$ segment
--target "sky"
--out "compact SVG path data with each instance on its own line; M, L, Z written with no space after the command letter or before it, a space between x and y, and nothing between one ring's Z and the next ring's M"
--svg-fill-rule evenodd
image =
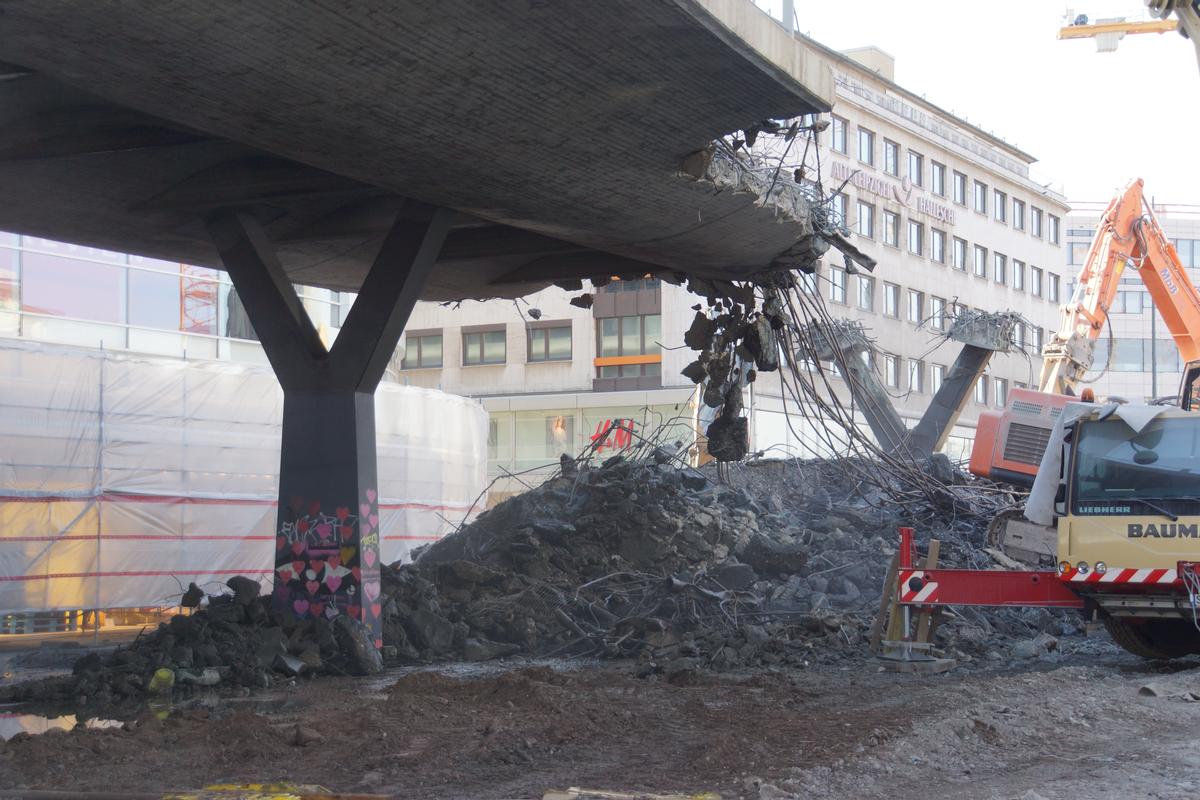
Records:
M858 0L852 4L795 0L800 32L838 51L872 44L894 56L896 83L1036 157L1030 176L1065 193L1071 201L1106 201L1133 176L1145 179L1146 193L1159 203L1200 204L1200 164L1193 158L1192 133L1200 129L1200 70L1192 44L1177 33L1125 36L1114 53L1097 53L1094 40L1057 40L1067 6L1044 0L1010 0L1004 3L984 3L977 0ZM1073 14L1085 13L1093 20L1112 17L1145 18L1143 0L1080 0L1071 6ZM783 0L754 0L758 6L779 18Z

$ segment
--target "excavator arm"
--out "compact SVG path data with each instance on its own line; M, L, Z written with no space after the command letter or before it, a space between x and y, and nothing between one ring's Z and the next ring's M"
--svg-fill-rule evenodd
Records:
M1059 412L1092 365L1096 341L1108 323L1108 315L1127 266L1137 270L1185 363L1181 402L1183 409L1200 410L1200 295L1144 199L1142 179L1134 179L1107 206L1070 299L1063 307L1060 327L1043 349L1043 367L1038 391L1015 389L1010 392L1008 404L1004 410L980 413L969 468L974 474L1026 485L1032 483Z
M1044 348L1040 391L1070 396L1092 365L1096 340L1102 333L1126 267L1131 266L1137 270L1185 363L1200 361L1200 296L1144 198L1142 179L1134 179L1111 201L1103 214L1071 298L1063 307L1060 327ZM1185 390L1184 407L1190 405Z

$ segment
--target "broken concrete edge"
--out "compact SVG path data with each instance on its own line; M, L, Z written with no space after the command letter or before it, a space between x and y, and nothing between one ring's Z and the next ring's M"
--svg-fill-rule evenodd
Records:
M1015 345L1015 331L1018 325L1026 324L1024 317L1017 312L1012 311L992 312L981 311L977 309L960 309L955 315L949 330L945 335L949 339L965 344L996 352L1009 352Z

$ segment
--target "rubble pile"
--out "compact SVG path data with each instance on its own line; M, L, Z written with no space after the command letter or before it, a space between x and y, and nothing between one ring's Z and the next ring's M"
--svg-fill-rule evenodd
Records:
M810 665L863 656L900 524L917 527L919 541L940 538L944 566L982 566L986 519L1012 498L970 485L954 486L957 503L899 506L892 491L854 482L857 471L844 460L751 462L723 475L677 466L660 450L641 459L614 457L597 466L564 458L563 470L551 480L480 515L474 522L420 551L414 563L383 568L384 653L377 652L364 625L348 617L283 623L253 580L235 576L224 593L106 656L88 655L76 663L71 677L17 685L0 699L101 706L202 686L265 688L282 679L315 674L372 674L389 663L422 664L453 660L482 661L514 654L635 659L648 674L687 675L696 669ZM937 629L937 639L950 655L967 660L1011 650L1019 657L1036 657L1056 651L1056 637L1069 630L1068 617L1035 610L965 611ZM193 585L183 605L198 605L203 593Z
M788 461L738 486L719 483L704 473L654 461L613 458L598 467L568 465L560 476L481 515L474 523L426 548L414 561L384 574L384 639L402 663L423 663L452 659L483 660L513 653L636 658L653 670L807 664L837 660L863 651L900 524L911 524L913 512L845 482L838 462L811 463L802 474ZM924 537L941 536L948 566L983 548L983 525L958 505L921 511ZM942 627L940 637L977 652L1011 627L1014 636L1036 635L1044 620L1030 618L962 620ZM986 633L959 638L958 627L983 627Z
M279 680L303 674L362 674L380 671L383 662L363 624L348 617L337 618L331 623L323 618L285 627L271 608L269 595L260 597L258 582L238 575L228 581L229 594L209 596L207 605L194 613L174 615L168 623L103 657L93 652L74 663L71 677L17 684L0 693L0 700L64 703L80 706L106 706L158 694L166 695L204 686L267 688ZM204 594L193 584L184 597L185 604L197 605Z

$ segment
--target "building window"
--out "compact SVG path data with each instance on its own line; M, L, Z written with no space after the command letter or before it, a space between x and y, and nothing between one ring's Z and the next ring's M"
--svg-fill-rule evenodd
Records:
M847 211L848 207L848 196L844 193L840 192L833 195L831 199L831 207L835 215L835 219L838 225L844 226L848 227Z
M924 393L924 363L919 360L910 359L908 362L908 387L910 392Z
M924 224L909 219L908 226L908 251L916 255L921 255L923 252Z
M835 267L830 267L830 279L829 299L833 302L846 305L846 270Z
M514 442L508 444L515 452L515 469L526 470L557 461L562 454L576 452L578 447L575 437L576 416L573 410L564 409L557 411L516 412L513 419ZM497 447L503 438L497 430ZM602 444L597 450L606 449ZM631 421L623 420L627 425Z
M633 280L614 278L608 285L600 288L599 291L607 293L635 292L639 291L660 289L661 283L659 279L653 278L631 279Z
M899 360L896 356L888 355L884 355L884 365L885 379L887 386L894 388L899 388L900 383L899 370Z
M536 328L532 327L528 329L528 362L559 361L570 361L572 357L572 328L569 320L564 322L551 324L543 323Z
M1037 297L1041 297L1043 292L1043 269L1031 266L1030 269L1030 293Z
M20 294L22 311L34 313L116 323L125 322L126 316L124 283L127 270L122 266L106 265L25 249L21 254ZM179 301L179 279L175 276L169 306L174 309L177 321ZM177 322L171 329L178 329ZM71 247L55 243L59 247Z
M987 249L978 245L974 245L974 274L978 277L987 279L988 266L987 268L988 253Z
M934 194L942 197L946 197L946 187L945 183L946 171L946 166L935 161L931 161L931 189Z
M1008 387L1008 383L1007 379L997 377L993 379L994 387L993 392L996 405L1002 407L1006 405Z
M800 285L800 289L803 293L811 295L817 294L817 276L816 272L805 272L801 271L799 275Z
M1067 263L1072 266L1080 266L1085 263L1090 247L1090 242L1070 242L1068 245L1068 252Z
M996 221L1003 223L1007 221L1007 194L997 189L994 192L994 201L993 205L994 217Z
M608 358L630 356L659 356L661 352L661 315L648 315L605 318L597 320L599 331L598 352L599 358ZM598 366L598 378L621 378L657 376L661 374L661 364L656 361L651 363Z
M923 186L923 156L910 150L908 153L908 176L911 182L917 186Z
M859 200L857 203L857 233L861 236L872 239L874 238L875 207L871 204Z
M1014 327L1013 334L1013 344L1019 348L1024 348L1026 341L1025 331L1026 327L1023 323L1019 323Z
M1191 268L1195 268L1200 260L1200 240L1188 239L1171 239L1171 244L1175 247L1177 256L1184 267Z
M1122 291L1117 293L1117 297L1112 310L1119 313L1137 314L1140 315L1143 311L1143 293L1139 291Z
M953 242L952 266L956 269L965 272L967 267L967 260L968 244L965 240L958 237L954 237Z
M889 283L884 283L884 314L889 317L895 318L899 318L899 306L900 286Z
M946 236L946 232L936 229L931 229L931 245L930 256L932 261L939 263L944 264L946 256L945 252Z
M1013 279L1012 284L1014 288L1020 291L1025 291L1025 263L1014 259L1013 266Z
M924 307L924 296L922 292L910 289L908 292L908 320L915 324L919 324L923 321Z
M1012 223L1014 228L1018 230L1024 230L1025 226L1025 203L1015 198L1012 200Z
M1032 336L1032 344L1038 354L1041 354L1044 344L1044 329L1038 326L1033 326L1031 330Z
M980 375L974 387L974 399L976 403L986 405L988 401L988 377L985 375Z
M402 360L402 369L432 368L440 368L443 364L443 338L441 333L425 334L414 334L406 335L405 354Z
M933 393L936 393L940 390L945 378L946 366L934 363L931 367L931 381L930 388Z
M858 275L858 308L867 311L874 311L874 278L863 275Z
M1060 221L1058 217L1054 215L1048 215L1048 239L1050 243L1056 245L1060 244Z
M860 126L858 129L858 157L861 162L874 167L874 146L875 138L874 133Z
M833 114L831 127L832 145L833 150L843 154L848 154L847 137L847 121Z
M946 299L935 296L931 296L930 301L930 325L934 330L943 331L946 329Z
M1038 238L1042 238L1042 226L1043 214L1042 210L1036 207L1031 207L1030 212L1030 231L1031 235Z
M898 248L899 215L885 210L883 213L883 240L884 244Z
M987 214L988 194L988 189L987 185L979 181L974 181L974 211L984 214Z
M1060 276L1053 273L1048 273L1047 298L1050 302L1058 303L1060 295Z
M899 176L899 161L900 147L898 143L884 139L884 169L886 173L895 176Z
M506 360L506 331L502 328L497 330L463 332L463 365L503 364Z
M957 204L965 206L967 202L967 175L954 170L953 175L953 201Z
M994 253L994 281L999 284L1007 284L1007 257L999 253Z

